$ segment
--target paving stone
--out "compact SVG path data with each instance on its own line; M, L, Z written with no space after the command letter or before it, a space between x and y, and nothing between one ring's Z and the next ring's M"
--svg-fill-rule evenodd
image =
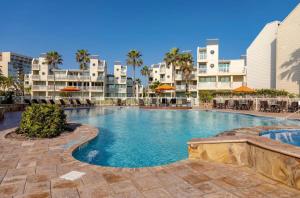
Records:
M134 179L134 182L139 190L142 191L149 190L154 188L158 188L162 185L161 184L157 178L153 176L143 176L145 177L141 177Z
M207 181L212 180L209 177L203 174L198 174L200 175L188 175L184 177L183 176L183 180L184 180L190 184L192 184L192 185Z
M25 192L29 193L33 192L46 191L50 191L50 181L45 181L47 182L42 182L30 183L26 182L25 188Z
M214 193L208 194L206 194L201 197L203 198L238 198L238 197L231 193L226 191L219 191Z
M89 186L91 185L86 185L79 188L78 189L79 194L81 198L94 198L105 197L109 196L109 191L108 186L97 185Z
M164 189L162 188L158 188L149 190L143 192L143 195L148 198L154 198L152 197L159 198L169 198L173 197Z
M202 192L196 188L193 187L193 186L183 182L184 183L177 183L168 187L166 187L166 190L170 193L172 197L176 197L180 198L187 197L199 197L204 194Z
M77 189L73 188L67 188L65 189L56 189L51 191L51 194L52 198L79 198L79 195Z
M51 182L51 189L55 189L72 188L76 188L81 186L81 181L79 180L71 181L58 178L59 179L52 179Z
M218 186L209 181L206 182L203 182L195 185L195 187L205 194L207 194L220 191L223 190Z
M13 198L51 198L50 192L48 191L40 191L38 192L28 193L21 195L16 196Z
M1 184L0 187L0 195L7 196L14 196L18 195L23 194L23 193L25 182L17 182L19 183L15 183Z
M103 173L103 176L104 178L109 184L118 182L126 180L126 178L119 175L107 172L108 173Z
M116 182L112 184L110 184L110 186L116 194L121 193L133 191L137 191L137 189L131 181L127 180L125 181Z

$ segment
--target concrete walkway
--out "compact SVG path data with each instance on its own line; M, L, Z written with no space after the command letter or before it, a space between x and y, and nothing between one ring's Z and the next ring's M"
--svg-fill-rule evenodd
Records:
M28 141L18 141L4 138L9 130L0 133L0 198L10 197L23 198L41 198L45 197L60 198L93 197L97 198L102 197L118 197L122 198L127 197L176 197L180 198L187 197L196 197L211 198L226 197L230 198L241 197L268 197L266 198L283 197L300 198L300 192L285 186L258 174L246 167L234 166L208 162L198 160L196 161L186 160L165 166L148 168L134 169L102 167L83 163L73 158L71 154L74 149L79 145L93 138L97 135L98 129L83 125L77 128L74 132L62 135L58 138ZM61 177L68 178L73 180L64 179Z

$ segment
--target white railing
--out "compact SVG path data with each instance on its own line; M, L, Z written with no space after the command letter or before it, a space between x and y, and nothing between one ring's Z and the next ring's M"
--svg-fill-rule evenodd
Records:
M205 68L206 69L200 68L199 67L198 72L199 74L206 73L207 73L207 69Z
M104 71L104 66L99 66L98 65L97 70L102 71Z
M160 73L165 73L166 72L166 68L164 67L162 68L160 68Z
M176 74L175 76L175 80L182 80L182 74Z
M186 86L184 85L176 85L176 90L185 90L186 88Z
M189 85L189 90L196 90L197 89L197 85Z
M217 86L216 82L199 82L198 84L198 88L201 89L216 89L217 87Z
M126 76L127 74L126 70L121 70L121 75L125 76L124 75Z
M104 79L104 77L102 76L98 76L96 80L99 81L103 81Z
M103 91L104 89L104 87L102 86L92 86L91 85L90 90L95 91Z
M32 80L40 80L40 75L32 75Z
M39 65L33 64L32 66L32 70L39 70L40 69Z
M231 83L229 82L218 82L218 88L229 89L231 88Z
M32 90L45 90L46 91L47 90L47 86L45 85L33 85L32 88Z

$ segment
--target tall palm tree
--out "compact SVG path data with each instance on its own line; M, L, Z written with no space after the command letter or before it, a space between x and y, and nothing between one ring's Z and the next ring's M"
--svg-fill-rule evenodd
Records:
M174 74L175 68L178 64L180 55L180 49L178 48L174 48L170 49L170 51L166 53L164 57L164 61L168 66L172 66L173 78L173 82L175 81L175 77Z
M45 56L46 64L47 64L51 66L50 71L53 72L54 79L54 85L53 83L54 87L54 99L55 97L56 86L55 88L56 81L55 76L55 72L52 71L55 69L57 69L60 67L57 67L63 63L63 61L62 57L58 52L54 51L50 51L46 53L46 58Z
M129 65L133 67L133 76L134 88L135 90L135 71L136 67L139 67L143 65L142 55L139 51L135 50L132 50L128 52L127 57L127 61L126 59L127 65ZM135 91L134 90L134 95L135 95Z
M88 50L82 49L78 50L77 49L76 56L76 60L79 64L80 68L80 70L87 70L88 68L88 63L90 63L90 53L89 55ZM83 88L83 80L81 83L81 87ZM83 91L81 93L83 96Z
M188 84L190 80L192 72L194 71L193 64L193 57L191 53L181 53L179 56L178 65L180 65L180 70L182 71L183 75L183 79L185 80L186 94L188 97Z
M145 76L147 79L147 94L149 92L148 88L149 90L149 82L150 70L148 66L144 66L141 70L142 71L140 71L142 76Z
M78 50L77 49L76 55L76 59L77 63L79 63L81 71L82 70L87 70L88 68L88 64L90 61L90 53L89 55L88 50L82 49Z

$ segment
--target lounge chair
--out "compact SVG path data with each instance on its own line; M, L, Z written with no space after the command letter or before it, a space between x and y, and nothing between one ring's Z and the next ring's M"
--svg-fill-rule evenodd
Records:
M83 105L80 101L79 99L75 99L75 103L76 102L78 106L83 106Z
M41 104L48 104L46 100L44 99L40 99Z
M24 99L24 102L30 106L31 105L31 101L28 99Z
M31 102L33 104L39 104L38 100L36 99L32 99Z
M215 100L213 100L213 108L217 108L217 101Z
M93 104L90 99L86 99L86 102L88 106L94 106L94 102Z
M162 98L162 101L161 106L168 106L168 103L167 98Z
M249 100L247 106L247 110L253 110L253 104L254 104L253 100Z
M60 105L62 106L66 106L66 104L64 100L63 99L59 99Z
M69 101L70 105L73 106L77 106L73 100L73 99L70 98Z
M288 108L289 113L290 112L294 112L298 111L299 105L298 107L298 102L292 102L290 106Z
M48 100L50 104L55 105L56 104L53 99L50 99Z
M188 102L186 98L182 99L182 106L186 106L187 107L188 106Z

